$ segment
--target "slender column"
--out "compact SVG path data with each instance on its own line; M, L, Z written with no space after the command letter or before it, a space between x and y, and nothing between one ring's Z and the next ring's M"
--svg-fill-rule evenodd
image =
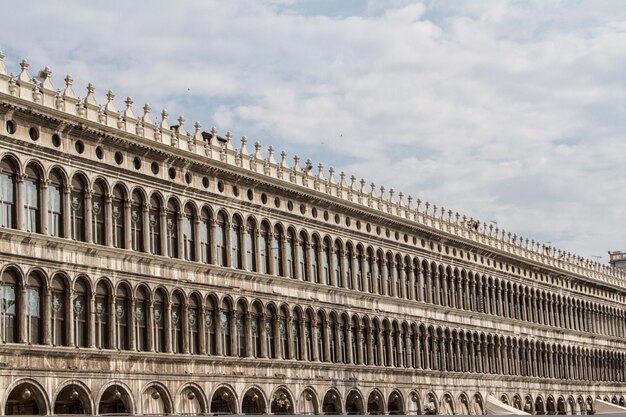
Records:
M107 320L109 324L108 328L108 332L109 344L104 348L113 349L117 349L117 327L116 307L116 303L115 296L111 295L107 300L108 306L108 316Z
M96 323L95 300L96 296L95 292L91 292L93 293L88 294L89 300L89 308L88 313L89 311L88 326L87 325L88 332L88 344L91 349L96 348Z
M171 334L172 334L171 311L171 305L168 303L165 308L164 315L165 336L164 338L165 348L165 352L172 353L172 339Z
M132 200L126 199L124 202L124 214L123 212L125 229L124 232L124 248L128 249L132 249L132 227L131 210ZM91 217L86 217L89 218Z
M295 349L294 336L292 331L293 323L293 318L291 315L285 318L285 329L287 341L288 351L289 352L285 352L286 359L295 360ZM297 270L296 266L294 264L294 270Z
M325 362L330 362L330 347L329 338L330 326L327 321L322 327L323 331L324 339L323 347L324 351Z
M280 355L281 349L281 344L279 326L280 319L279 316L275 316L273 322L273 326L271 330L273 334L273 341L275 356L276 358L280 358L282 356Z
M40 213L41 225L41 233L45 235L49 235L48 214L48 208L49 204L48 197L48 189L50 182L49 180L42 180L40 183L40 193L41 209Z
M411 343L410 336L408 332L404 332L401 337L403 341L403 345L406 353L405 356L401 353L401 357L403 357L403 355L406 359L406 363L403 364L403 363L399 361L399 365L408 368L412 367L412 360ZM402 349L399 351L402 352Z
M269 259L269 267L268 274L270 275L274 275L277 273L274 263L275 265L274 258L274 234L271 230L267 234L268 244L269 242L267 249L267 255Z
M185 243L183 237L183 214L180 210L176 215L177 231L177 237L176 235L177 243L177 259L184 259L184 247Z
M256 266L256 270L259 272L262 271L261 260L260 256L259 243L260 233L257 229L256 231L253 231L252 235L255 240L254 244L254 248L256 249L254 252L254 261Z
M251 312L245 312L244 317L244 330L246 337L245 336L246 345L245 349L246 357L252 357L253 348L252 339Z
M330 253L329 266L329 277L330 281L329 285L334 286L338 286L338 281L339 277L337 277L335 272L335 268L341 268L341 265L336 265L335 262L335 255L336 251L335 246L331 244L328 249L329 253Z
M448 288L448 277L446 273L444 272L441 276L443 297L440 301L442 306L446 306L450 307L449 305Z
M350 259L348 261L350 264L350 269L351 273L349 276L346 270L347 280L349 280L352 284L352 288L355 290L359 290L359 285L357 281L357 258L355 252L353 248Z
M188 316L189 312L188 305L184 302L181 306L181 315L180 319L181 323L182 340L183 348L183 353L188 354L190 353L190 330Z
M223 348L222 339L222 335L223 331L222 326L221 315L222 313L220 309L214 310L214 315L213 319L215 334L215 350L214 354L217 356L223 356L225 353Z
M63 219L62 223L63 227L62 236L69 239L72 238L71 229L71 209L70 194L72 189L70 185L65 185L63 188L63 192L62 211ZM21 211L17 209L16 214Z
M262 358L266 358L269 356L269 352L267 350L267 341L266 339L267 337L265 329L265 322L266 324L265 315L260 313L259 318L259 329L258 329L261 347L261 351L260 352Z
M281 238L279 243L281 246L282 253L281 262L283 274L286 277L290 276L289 275L287 261L287 251L288 249L286 244L287 240L285 234L281 234ZM292 257L292 265L296 270L295 265L293 265L294 260Z
M312 361L319 361L318 344L318 343L317 321L312 319L311 323L311 333L312 347L311 351L312 355Z
M374 337L378 336L376 335L375 335L373 330L371 328L367 331L368 337L369 335L367 342L367 349L368 361L367 365L372 365L375 363L373 355L373 345Z
M169 239L169 235L167 225L167 213L163 206L160 210L160 227L161 251L161 255L168 256Z
M136 351L136 328L135 305L135 299L134 297L129 300L129 310L127 313L130 320L128 324L130 326L129 331L129 343L128 348L132 351Z
M295 235L292 242L294 249L293 254L292 252L293 257L292 261L293 267L293 275L296 280L303 280L300 268L300 240ZM291 333L291 331L288 332Z
M206 324L206 316L207 312L204 307L204 305L200 305L198 311L199 309L198 319L197 317L198 323L198 350L200 355L207 355L206 336L208 330Z
M372 291L370 291L374 294L379 294L378 281L379 272L378 269L378 264L376 261L376 257L374 256L370 259L372 268L371 268L370 272L372 279L371 278L372 287Z
M86 242L91 243L93 242L93 228L92 221L93 223L92 200L92 192L89 190L85 190L84 195L84 238ZM47 215L43 217L47 218Z
M210 263L215 265L219 264L217 260L217 251L216 232L217 224L214 218L209 221L210 233ZM216 343L221 345L221 340L220 343Z
M113 228L112 205L112 199L111 195L107 195L104 197L105 203L104 211L105 219L105 238L106 246L113 247ZM164 221L162 221L163 226Z
M363 359L364 361L363 354L363 345L364 341L362 335L362 327L360 323L358 323L354 330L357 333L354 335L356 342L356 361L355 363L359 365L363 365L364 364Z
M16 224L16 228L19 230L25 230L25 207L24 209L25 201L25 188L24 183L26 176L23 174L16 174L16 208L15 212Z
M42 323L43 345L52 345L54 341L53 342L52 335L52 329L53 325L52 323L53 315L51 305L51 288L46 286L43 293L42 304ZM71 310L68 306L65 311ZM67 296L65 302L67 307Z
M238 348L238 331L236 322L237 318L237 312L233 310L230 315L230 322L227 324L230 328L230 338L231 356L237 357L239 353Z
M154 339L154 331L155 327L154 318L154 307L153 302L154 301L150 300L146 303L147 307L145 312L146 318L146 348L148 352L155 352Z
M149 212L149 208L148 204L144 204L142 210L142 232L143 248L143 252L148 253L150 252L151 242L150 229Z
M226 243L224 249L226 253L226 262L225 267L233 267L232 252L232 238L231 240L232 225L229 221L225 221L224 227L225 239Z
M432 272L434 279L435 280L430 280L432 286L432 281L434 281L434 288L432 288L432 293L430 293L430 294L432 298L432 302L435 304L441 304L440 298L439 281L439 272L436 270Z

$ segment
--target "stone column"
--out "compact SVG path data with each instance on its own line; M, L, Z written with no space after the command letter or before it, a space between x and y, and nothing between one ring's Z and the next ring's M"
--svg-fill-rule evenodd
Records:
M109 325L108 328L108 332L109 344L104 348L113 349L117 349L117 329L116 304L116 300L113 294L107 298L107 302L108 314L107 320Z
M216 265L220 264L217 260L217 251L216 232L217 224L214 218L209 221L210 233L210 258L209 263ZM221 343L215 343L220 345Z
M124 219L124 248L128 249L132 249L132 225L131 210L132 200L128 199L124 199L124 214L123 212Z
M16 199L15 197L16 204L15 209L16 229L21 230L25 230L25 191L25 187L24 182L26 178L25 174L16 174Z
M449 304L448 289L448 276L446 272L444 272L441 276L443 297L441 300L441 305L443 306L452 307L447 304Z
M378 337L374 333L373 329L371 328L367 329L368 340L366 341L367 345L367 349L368 361L367 365L371 365L375 364L373 349L374 337Z
M288 354L286 358L291 360L295 359L295 349L294 336L292 331L293 323L293 316L289 316L284 320L286 321L285 326L288 350ZM299 268L294 268L297 269Z
M95 300L96 296L95 291L85 296L89 297L88 324L87 328L88 332L88 346L93 349L97 348L96 347L96 327L97 325L95 307Z
M225 267L233 267L232 250L232 241L231 237L232 229L232 225L230 221L226 220L224 225L225 241L225 245L224 250L226 254L226 262Z
M341 268L341 266L336 264L336 260L335 253L336 251L334 245L331 244L328 249L330 254L329 265L329 281L330 279L329 285L337 287L339 282L339 277L337 277L335 272L336 268Z
M93 226L94 218L93 220L92 199L92 192L89 190L85 190L84 195L84 235L85 241L89 243L93 243Z
M330 326L327 321L326 323L324 323L322 327L323 331L323 339L324 358L324 362L330 362L330 347L329 338Z
M181 315L180 319L181 323L182 341L182 349L184 354L190 354L190 335L191 329L189 325L188 315L189 311L188 305L185 303L181 303Z
M207 353L206 339L206 335L208 331L206 324L206 316L207 312L203 304L198 307L199 314L197 319L198 321L198 332L199 336L198 343L198 353L201 355L206 355Z
M349 261L350 265L350 274L346 273L348 281L352 283L352 289L357 290L363 290L363 287L359 288L359 282L357 282L357 258L353 248ZM361 275L361 283L362 281L362 273Z
M164 325L165 329L164 333L165 335L164 340L165 348L165 352L172 353L172 333L171 310L171 304L168 302L164 309Z
M355 336L356 344L356 351L357 355L355 364L362 365L364 364L363 351L363 345L364 341L362 335L362 327L359 322L357 327L353 330L357 333L353 336Z
M177 259L184 259L185 243L183 237L183 214L180 210L176 215L177 231L177 249L176 247L177 253Z
M129 301L129 307L127 312L129 319L129 342L128 346L129 350L133 351L137 351L136 344L136 328L135 305L135 298L131 297Z
M214 316L213 318L215 334L215 356L223 356L225 353L223 349L222 340L222 333L221 316L222 312L219 308L214 311Z
M268 358L269 354L269 352L267 352L267 344L265 326L265 315L260 313L259 318L259 329L258 329L261 347L260 352L262 358Z
M283 276L288 277L289 277L288 267L287 262L287 251L291 249L287 247L286 243L287 241L286 236L287 235L283 234L281 236L280 243L282 251L281 264L282 264ZM293 265L293 257L292 259L292 267Z
M256 266L256 270L257 272L261 272L263 270L261 264L259 246L259 242L260 232L257 230L252 233L254 240L255 238L254 247L255 248L254 255L254 261Z
M48 189L50 182L49 180L40 180L41 206L41 210L40 214L41 224L41 233L49 236L49 221L48 208L49 204L48 197Z
M318 346L317 322L317 321L312 319L311 324L311 333L312 347L311 351L312 355L312 361L319 361Z
M154 331L155 327L154 318L154 306L152 301L148 300L146 303L147 305L145 313L146 317L146 348L148 352L155 352L154 339Z
M268 243L267 251L267 255L269 259L269 265L268 274L271 275L276 275L278 271L275 271L274 253L274 249L273 245L274 241L274 234L272 231L268 231L267 235Z
M238 332L236 320L237 320L237 313L234 309L230 315L230 321L228 324L230 328L230 336L231 356L237 357L239 355L238 338Z
M62 223L63 229L61 232L61 236L68 239L72 239L72 233L71 224L72 220L71 215L72 210L71 207L71 200L70 196L72 187L69 185L65 185L63 188L63 201L61 202L62 208L62 214L63 218ZM21 210L17 206L16 214Z
M106 246L113 247L113 227L112 204L112 196L107 194L104 198L105 203L104 212L105 220L104 218L105 228L105 240Z
M252 339L253 339L252 335L251 316L251 312L246 312L244 318L244 330L246 337L246 357L252 357L253 348Z
M42 319L42 323L43 345L51 345L55 342L52 338L52 319L54 315L52 311L51 304L51 288L46 286L43 291L42 304L42 310L41 315ZM66 304L66 308L65 313L67 313L69 308ZM63 302L67 303L67 299Z
M144 204L142 210L142 231L143 249L142 247L144 253L150 253L151 247L150 221L149 214L149 208L148 204Z

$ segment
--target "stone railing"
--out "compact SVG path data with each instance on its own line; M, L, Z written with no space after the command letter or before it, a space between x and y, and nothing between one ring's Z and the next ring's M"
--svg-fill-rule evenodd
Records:
M376 210L386 215L400 217L447 234L489 247L495 250L517 256L570 273L626 288L625 272L511 233L493 226L411 197L382 186L378 188L373 182L367 186L367 182L341 172L337 181L333 167L325 173L323 164L319 163L315 174L310 159L303 164L298 156L293 157L293 164L287 163L287 153L281 152L277 162L274 148L269 146L267 156L263 157L261 143L255 143L253 152L249 152L246 136L242 137L239 149L234 146L231 131L221 138L214 127L208 132L202 131L200 123L195 122L193 133L186 130L184 117L179 117L176 125L170 125L166 109L161 112L161 122L155 123L151 116L151 107L147 104L143 106L141 117L136 116L133 109L133 100L129 97L124 101L125 109L121 112L116 109L113 92L108 91L106 105L98 104L94 95L95 87L91 84L87 85L87 95L81 100L74 92L72 76L65 76L65 89L55 89L52 83L50 68L46 67L33 77L29 75L29 64L25 59L20 62L21 72L16 76L8 75L4 61L4 55L0 51L0 95L3 101L23 102L35 109L39 106L62 112L73 118L81 119L95 128L99 125L118 130L120 134L138 137L170 146L236 167L289 183L291 187L302 187Z

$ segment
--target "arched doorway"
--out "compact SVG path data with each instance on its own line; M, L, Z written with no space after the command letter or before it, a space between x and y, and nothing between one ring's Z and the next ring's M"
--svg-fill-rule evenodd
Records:
M401 396L397 391L393 391L390 395L388 401L388 414L398 415L400 414L404 414L403 400Z
M54 414L58 415L77 414L92 414L91 406L88 394L82 386L73 383L64 387L57 396L54 405Z
M229 389L225 387L221 387L214 393L211 402L210 413L215 414L237 414L236 403L236 398L233 392Z
M102 395L98 407L98 414L128 414L132 413L131 401L128 393L125 388L120 385L113 385L108 387Z
M146 388L142 395L142 409L144 414L155 415L172 414L172 409L167 390L160 385L154 384Z
M316 394L313 390L308 388L304 390L300 396L299 407L298 413L303 414L319 414L318 405L318 400Z
M345 410L346 414L355 414L360 415L364 414L362 397L358 391L354 390L348 394L346 399Z
M188 415L199 415L208 413L205 401L199 388L195 386L187 386L180 392L178 399L178 409L181 414Z
M549 396L547 400L546 409L547 414L552 415L553 415L557 414L556 407L556 403L553 397L551 396Z
M367 414L371 414L375 415L384 413L384 405L383 401L382 396L376 389L375 391L371 392L368 398L367 407Z
M242 402L242 406L241 411L242 414L262 414L266 413L266 407L265 400L262 393L258 389L254 388L248 390L244 395Z
M286 389L280 388L274 394L272 398L271 407L271 414L294 414L294 404L290 394Z
M543 397L538 396L535 400L535 414L537 415L541 415L545 414L545 411L544 402L542 398Z
M339 395L336 391L331 389L326 394L323 401L322 410L323 414L327 414L334 415L342 413L342 408L341 399Z
M46 402L44 394L40 387L31 382L23 382L14 387L8 396L5 408L5 415L44 415L48 414Z

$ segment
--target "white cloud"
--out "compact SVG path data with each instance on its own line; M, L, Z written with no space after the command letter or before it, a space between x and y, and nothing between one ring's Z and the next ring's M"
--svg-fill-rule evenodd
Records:
M101 103L109 87L118 93L119 104L126 95L133 95L137 108L149 100L156 115L166 106L173 118L184 112L190 125L194 120L258 140L294 150L304 158L307 150L337 169L424 199L487 221L497 220L500 226L525 236L546 240L588 256L626 247L620 232L626 225L621 208L626 205L624 156L626 149L626 82L623 76L626 58L622 52L626 39L626 12L611 2L578 3L456 2L393 3L370 1L358 15L299 13L298 2L241 0L236 2L189 1L183 5L157 1L148 7L121 1L106 4L51 2L40 4L19 1L0 31L12 70L23 53L34 61L34 68L51 65L58 88L65 72L72 72L82 96L87 82L95 82Z

